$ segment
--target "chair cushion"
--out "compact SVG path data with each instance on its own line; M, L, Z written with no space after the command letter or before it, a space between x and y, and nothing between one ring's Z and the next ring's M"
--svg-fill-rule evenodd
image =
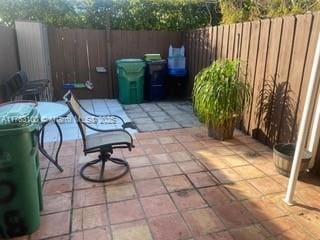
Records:
M102 146L110 145L110 146L122 144L131 144L131 139L129 135L126 132L122 131L113 131L109 132L100 132L92 134L86 136L86 148L89 149L98 148Z

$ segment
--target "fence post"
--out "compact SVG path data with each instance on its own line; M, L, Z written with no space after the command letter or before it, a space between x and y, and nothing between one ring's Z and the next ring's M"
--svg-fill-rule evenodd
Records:
M112 56L111 40L111 22L110 20L111 16L110 11L107 12L106 21L106 45L107 63L107 70L108 78L110 85L110 89L107 90L109 94L108 93L109 97L115 97L114 86L114 80L112 77L112 59L111 54Z

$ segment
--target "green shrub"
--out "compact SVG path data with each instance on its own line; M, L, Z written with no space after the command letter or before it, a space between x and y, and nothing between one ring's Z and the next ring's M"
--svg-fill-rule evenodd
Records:
M192 94L195 113L196 113L200 120L208 125L222 126L227 122L233 121L234 117L240 117L244 109L244 105L249 102L250 96L249 86L243 79L243 75L240 69L240 62L236 60L218 60L208 67L203 69L196 75Z

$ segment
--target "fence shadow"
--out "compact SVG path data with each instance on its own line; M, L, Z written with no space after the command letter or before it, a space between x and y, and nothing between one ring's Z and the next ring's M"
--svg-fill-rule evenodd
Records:
M255 113L255 117L258 122L258 128L253 129L253 137L260 139L270 146L279 141L281 135L281 141L288 141L292 132L294 125L294 117L295 101L292 97L292 91L289 83L285 82L276 82L275 78L271 78L265 80L261 87L259 88L259 92L257 102L257 107Z

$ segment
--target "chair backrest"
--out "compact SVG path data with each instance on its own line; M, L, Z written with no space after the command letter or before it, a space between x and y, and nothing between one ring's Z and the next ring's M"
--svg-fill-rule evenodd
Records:
M22 71L18 71L16 74L18 78L18 79L21 83L23 86L28 82L28 77L25 71L21 70Z
M86 150L86 127L84 123L83 123L85 120L83 116L82 115L82 107L79 102L69 89L69 91L64 95L64 97L63 98L66 103L75 119L78 126L80 130L82 139L83 141L84 147Z

